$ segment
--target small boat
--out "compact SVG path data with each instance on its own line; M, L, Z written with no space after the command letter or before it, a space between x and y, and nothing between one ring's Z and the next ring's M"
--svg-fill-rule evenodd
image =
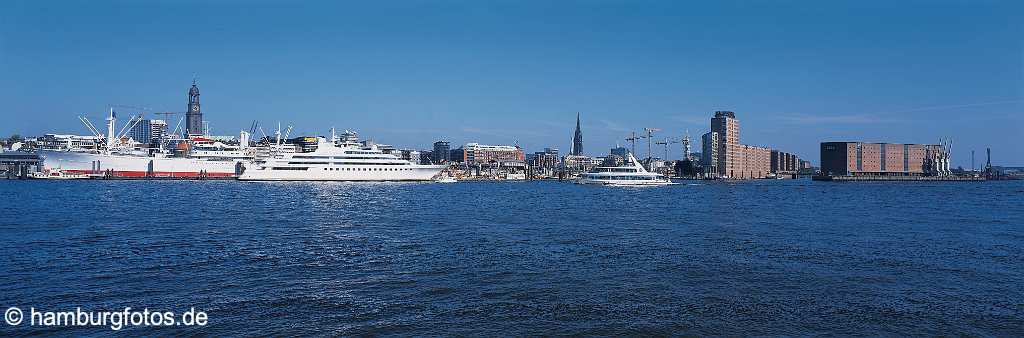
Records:
M455 178L448 176L443 176L445 177L441 177L434 180L434 182L439 183L454 183L458 182Z
M29 178L38 179L57 179L61 180L74 179L87 179L91 177L85 174L66 172L62 170L45 170L40 172L35 172L28 175Z
M506 174L505 180L526 180L526 174L524 173L508 173L510 174Z
M673 185L678 183L674 183L663 175L649 172L640 164L632 154L628 154L628 157L623 165L619 166L600 166L595 168L589 172L581 174L575 183L580 184L591 184L617 186L652 186Z

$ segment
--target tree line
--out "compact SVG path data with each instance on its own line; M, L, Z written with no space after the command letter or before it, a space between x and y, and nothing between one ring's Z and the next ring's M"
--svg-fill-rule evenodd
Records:
M1 140L6 147L15 143L24 141L24 139L21 135L17 134L13 134L13 135L5 139L0 139L0 142Z

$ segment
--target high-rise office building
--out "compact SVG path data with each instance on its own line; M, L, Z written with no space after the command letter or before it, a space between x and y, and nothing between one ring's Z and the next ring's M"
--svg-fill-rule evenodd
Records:
M730 177L736 177L744 172L743 163L744 157L742 153L743 149L740 143L739 128L739 123L734 112L728 111L716 111L714 117L711 121L711 131L717 133L719 138L718 149L717 167L719 176Z
M703 135L701 139L702 143L701 154L701 162L706 177L717 176L719 172L718 169L718 163L719 157L718 153L719 149L719 137L717 132L711 131Z
M436 141L433 145L432 159L434 163L447 163L451 162L451 154L450 143L447 141Z
M629 156L627 156L630 152L630 150L624 147L617 147L611 149L610 152L611 155L615 155L624 159L625 159Z
M127 135L137 142L144 144L151 144L158 143L165 136L167 123L163 120L141 120L131 128L131 129Z
M530 164L537 168L546 170L555 168L560 164L558 152L560 151L556 148L545 148L543 152L535 152L531 157Z
M702 162L708 175L713 177L739 179L764 178L770 174L772 165L771 148L740 144L740 125L735 113L730 111L716 111L714 116L711 120L711 132L705 134L702 138Z

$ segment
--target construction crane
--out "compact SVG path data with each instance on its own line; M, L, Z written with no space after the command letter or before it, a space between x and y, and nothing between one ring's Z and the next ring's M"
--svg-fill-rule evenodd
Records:
M177 114L184 114L181 112L156 112L155 115L163 115L163 120L166 121L170 121L172 116L176 115Z
M130 112L138 112L140 116L144 114L142 113L150 112L152 109L145 107L129 105L113 104L109 104L110 109L118 108L122 108L129 109Z
M650 162L652 158L652 139L655 132L661 131L661 129L655 128L644 128L644 130L647 134L644 138L648 139L648 162Z
M659 141L655 142L655 144L664 146L664 154L665 154L663 159L667 161L668 159L668 145L671 144L675 144L680 143L680 141L666 137L663 141Z
M631 131L631 136L626 138L625 140L631 142L631 153L635 154L635 142L640 139L642 139L645 137L641 136L637 136L634 130L632 133Z

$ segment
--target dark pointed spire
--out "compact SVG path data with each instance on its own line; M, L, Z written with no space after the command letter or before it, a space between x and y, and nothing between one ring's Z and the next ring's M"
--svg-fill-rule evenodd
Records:
M577 116L576 127L570 152L571 155L582 155L583 139L581 128L580 118L580 114L578 111Z

